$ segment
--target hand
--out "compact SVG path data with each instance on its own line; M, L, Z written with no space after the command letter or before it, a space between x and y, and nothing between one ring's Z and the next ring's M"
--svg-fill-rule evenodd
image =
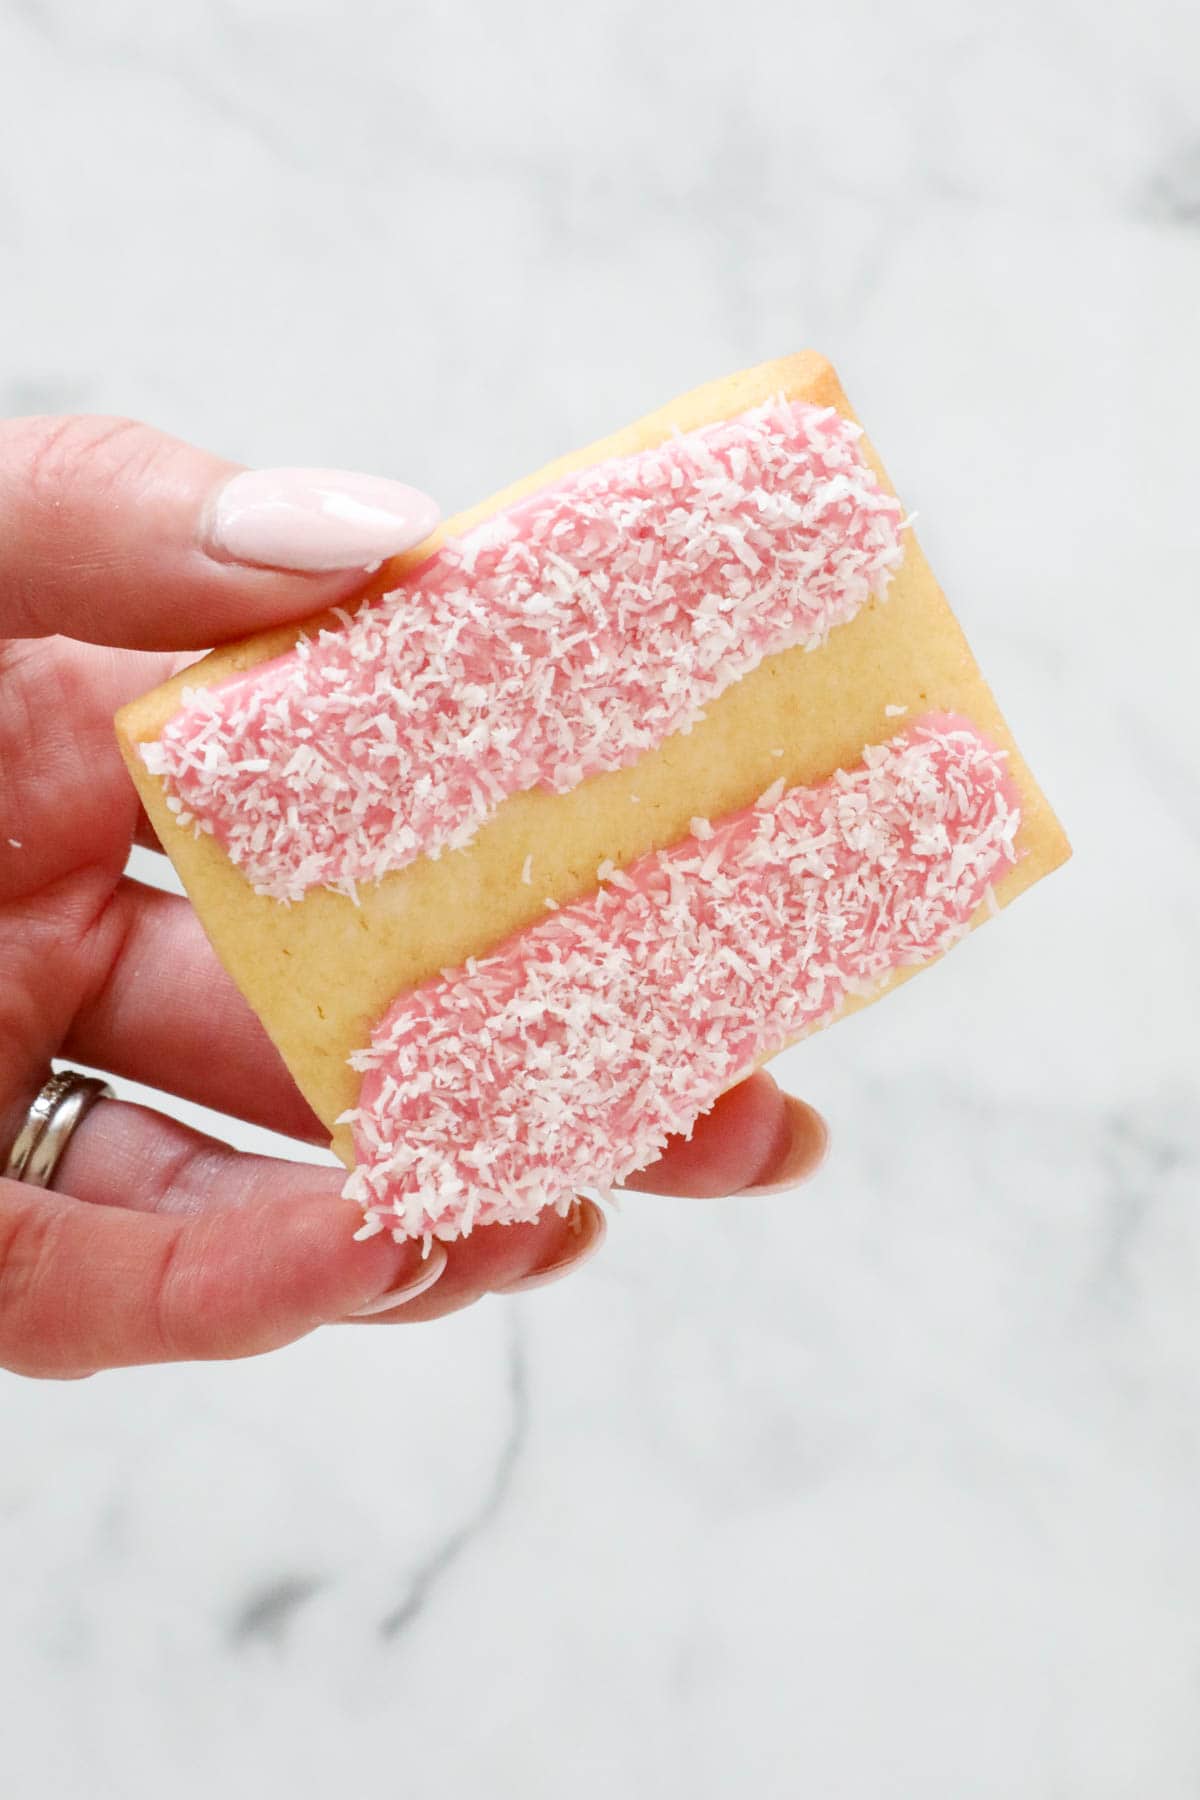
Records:
M259 1024L218 964L187 902L124 876L132 842L158 847L115 748L114 710L175 672L186 652L321 609L364 586L363 565L421 539L434 523L432 504L396 485L347 476L357 524L294 472L256 477L229 493L235 466L128 421L77 417L0 422L0 1044L0 1166L54 1057L78 1060L315 1144L326 1139ZM101 1100L74 1133L49 1192L0 1178L0 1366L31 1375L73 1377L118 1365L260 1354L365 1308L373 1320L436 1318L491 1292L571 1266L599 1242L604 1219L588 1201L569 1218L481 1230L422 1264L418 1246L352 1238L361 1215L341 1197L339 1171L242 1154L139 1105ZM818 1117L760 1073L737 1088L633 1185L666 1194L714 1195L801 1177L819 1161L825 1135Z

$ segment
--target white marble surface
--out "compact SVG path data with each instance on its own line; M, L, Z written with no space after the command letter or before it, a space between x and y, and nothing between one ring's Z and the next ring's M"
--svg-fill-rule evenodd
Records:
M811 342L833 355L886 456L1029 756L1075 837L1076 861L934 973L786 1059L784 1077L830 1113L837 1154L809 1191L755 1204L630 1199L600 1260L572 1283L417 1331L330 1332L257 1365L132 1372L59 1388L0 1378L0 1786L17 1800L227 1796L806 1797L828 1800L1172 1800L1200 1792L1200 1242L1196 1027L1200 800L1196 730L1200 253L1200 23L1183 0L1019 0L1002 7L641 0L599 5L283 0L7 0L0 8L0 408L131 411L247 461L345 463L411 478L453 505L715 373Z

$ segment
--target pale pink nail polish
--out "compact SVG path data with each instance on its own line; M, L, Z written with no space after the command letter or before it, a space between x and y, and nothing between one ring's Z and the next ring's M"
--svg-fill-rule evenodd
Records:
M245 471L231 478L213 499L206 535L210 552L220 558L272 569L316 573L364 567L412 547L433 531L441 516L435 501L418 490L384 478L331 469L285 468Z
M581 1225L578 1236L567 1251L548 1265L534 1269L509 1284L495 1289L495 1293L509 1296L527 1292L555 1281L573 1271L589 1259L600 1247L606 1235L607 1225L605 1216L600 1207L589 1201L579 1201Z
M346 1316L350 1318L361 1318L373 1316L401 1307L430 1289L444 1273L448 1261L447 1252L441 1244L435 1242L417 1274L404 1283L398 1284Z

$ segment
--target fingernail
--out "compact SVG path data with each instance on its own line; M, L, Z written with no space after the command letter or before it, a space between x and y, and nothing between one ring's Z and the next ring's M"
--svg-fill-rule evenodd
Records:
M220 557L255 566L314 573L364 567L414 546L433 530L441 515L435 502L421 491L387 479L339 470L315 468L249 470L236 475L215 495L206 536L211 551Z
M523 1293L550 1284L581 1266L599 1249L606 1235L606 1218L601 1208L589 1200L580 1199L573 1215L579 1222L578 1233L568 1250L559 1253L552 1262L529 1271L515 1281L494 1290L497 1294L512 1295Z
M447 1252L442 1244L435 1242L416 1275L404 1283L395 1286L346 1316L352 1318L368 1317L400 1307L426 1292L439 1280L447 1265Z
M829 1141L828 1127L821 1114L801 1100L785 1095L785 1119L787 1132L780 1156L754 1185L738 1190L742 1195L763 1195L781 1192L797 1187L813 1175L826 1158Z

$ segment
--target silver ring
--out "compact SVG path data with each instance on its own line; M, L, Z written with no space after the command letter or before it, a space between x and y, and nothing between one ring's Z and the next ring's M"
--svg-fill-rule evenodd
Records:
M24 1122L13 1145L2 1173L6 1177L43 1189L51 1187L56 1170L75 1130L96 1101L102 1098L116 1098L113 1089L103 1081L68 1069L50 1075L30 1106Z

